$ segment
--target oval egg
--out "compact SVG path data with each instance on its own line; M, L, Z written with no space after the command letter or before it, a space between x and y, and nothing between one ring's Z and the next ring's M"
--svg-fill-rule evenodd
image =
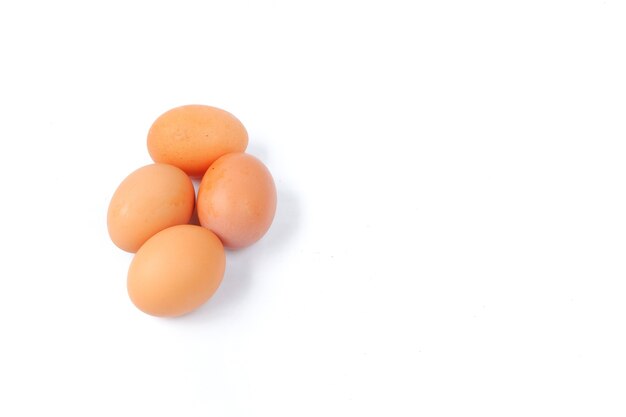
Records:
M267 232L274 218L277 198L275 184L269 171L263 163L253 156L242 153L232 153L223 156L213 163L204 176L199 187L197 205L198 217L201 225L215 232L226 247L235 249L248 246L257 241Z
M248 143L248 135L246 129L240 121L227 111L214 107L203 105L187 105L172 109L158 117L149 130L147 144L150 155L155 162L167 163L177 166L191 176L201 177L212 163L221 156L228 153L245 151Z
M215 234L203 227L192 225L179 225L161 231L147 241L136 254L129 268L127 285L130 298L137 308L148 314L161 317L173 317L189 313L207 301L215 292L221 283L225 269L225 252L222 244Z
M175 225L188 223L194 209L195 195L193 184L187 175L180 169L170 165L162 164L152 164L138 169L132 173L119 185L110 202L107 215L107 225L109 234L113 242L120 248L129 252L135 252L151 237L162 230Z

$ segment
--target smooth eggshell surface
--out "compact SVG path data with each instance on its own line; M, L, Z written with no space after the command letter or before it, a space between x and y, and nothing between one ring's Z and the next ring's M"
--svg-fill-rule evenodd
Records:
M112 198L108 209L107 222L109 234L113 242L120 248L129 252L135 252L151 237L162 230L175 225L188 223L194 209L195 195L193 184L187 175L180 169L170 165L162 164L152 164L141 168L133 172L119 185Z
M221 283L225 269L225 252L222 244L215 234L203 227L192 225L179 225L161 231L147 241L136 254L129 268L127 285L129 295L133 303L142 311L153 316L166 317L179 316L190 312L206 302L215 292Z
M225 110L205 105L187 105L172 109L158 117L149 130L147 144L149 153L155 162L167 163L177 166L193 177L201 177L212 163L221 156L228 153L245 151L248 143L248 135L246 129L239 120Z
M226 247L235 249L245 247L257 241L267 232L274 218L277 198L275 184L269 171L263 163L253 156L242 153L233 153L223 156L213 163L204 176L199 187L197 207L199 220L201 225L215 232Z

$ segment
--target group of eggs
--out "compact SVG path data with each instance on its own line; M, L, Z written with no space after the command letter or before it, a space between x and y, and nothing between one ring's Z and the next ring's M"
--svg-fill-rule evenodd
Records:
M125 178L115 192L110 202L107 217L108 232L112 240L119 248L135 254L129 269L127 284L130 299L139 309L148 314L163 317L179 316L192 311L204 303L214 294L221 282L225 271L225 248L236 249L248 246L259 240L270 228L276 209L276 189L271 174L262 162L245 152L248 142L248 134L241 122L231 114L221 109L203 105L188 105L172 109L158 117L149 130L147 143L149 154L155 163L138 169ZM197 198L191 178L201 178ZM200 225L189 224L195 207Z

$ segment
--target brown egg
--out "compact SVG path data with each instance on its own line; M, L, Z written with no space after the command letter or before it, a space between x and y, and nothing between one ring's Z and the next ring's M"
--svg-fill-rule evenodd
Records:
M141 168L133 172L119 185L110 202L107 218L107 223L109 234L113 242L120 248L129 252L135 252L151 237L162 230L175 225L188 223L194 208L195 194L193 184L187 175L180 169L170 165L162 164L152 164Z
M228 153L245 151L248 143L248 134L241 122L231 114L221 109L203 105L187 105L172 109L161 115L153 124L149 131L147 143L149 153L154 161L175 165L193 177L201 177L212 163L221 156Z
M268 230L273 220L276 208L277 199L275 185L270 172L262 162L250 155L242 153L233 153L223 156L213 163L204 176L199 187L197 207L198 215L201 225L215 232L227 248L240 248L250 245L260 239Z
M215 292L221 283L225 269L225 252L222 244L215 234L203 227L192 225L179 225L161 231L148 240L139 250L130 265L127 284L129 296L134 304L142 311L153 316L166 317L179 316L190 312L206 302Z

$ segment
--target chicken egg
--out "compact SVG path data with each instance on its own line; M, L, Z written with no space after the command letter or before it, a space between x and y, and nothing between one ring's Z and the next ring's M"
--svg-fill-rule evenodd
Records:
M146 240L158 232L171 226L188 223L194 209L195 195L193 184L187 175L180 169L170 165L162 164L152 164L140 168L132 173L119 185L110 202L107 215L107 226L111 240L120 248L129 252L136 252Z
M179 167L189 175L195 177L201 177L215 160L226 153L245 151L248 143L248 135L246 129L240 121L227 111L214 107L203 105L186 105L169 110L158 117L149 130L147 144L149 153L155 162L167 163Z
M205 174L199 187L197 205L198 217L201 225L215 232L226 247L235 249L248 246L257 241L267 232L273 220L276 208L277 197L274 181L269 171L263 163L251 155L242 153L231 153L221 157L212 164Z
M139 250L132 261L128 272L127 287L131 301L142 311L153 316L172 317L183 315L192 311L208 300L215 292L221 283L225 269L225 252L222 244L215 234L203 227L192 225L178 225L164 230L151 237Z

